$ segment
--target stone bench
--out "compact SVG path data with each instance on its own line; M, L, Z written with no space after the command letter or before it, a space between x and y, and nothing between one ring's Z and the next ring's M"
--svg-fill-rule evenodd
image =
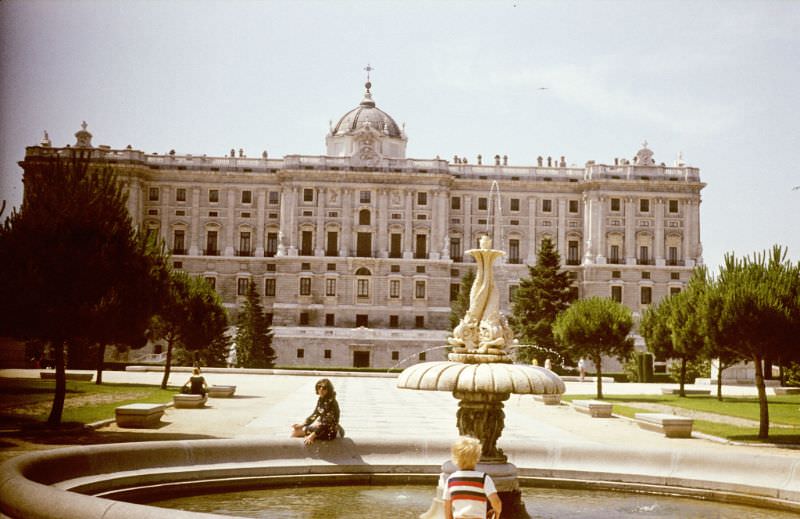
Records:
M211 385L208 390L208 396L214 398L229 398L233 396L236 389L236 385Z
M690 438L693 425L693 419L669 414L657 413L636 413L635 418L637 422L642 429L650 430L664 433L666 437L673 438Z
M692 389L684 388L684 395L711 395L711 389ZM680 395L680 388L661 388L661 393L664 395Z
M534 399L542 402L546 405L560 405L561 401L561 394L545 394L541 395L534 395Z
M776 396L785 395L791 395L800 394L800 387L772 387L773 391Z
M613 404L596 400L575 400L571 403L577 411L589 414L593 417L612 417Z
M117 407L115 411L117 426L124 428L148 428L158 426L166 408L165 404L139 403L134 403Z
M173 397L174 408L200 408L204 406L207 400L207 395L193 394L175 394Z
M65 374L66 380L87 381L91 381L93 378L93 373L66 372ZM48 380L56 378L56 371L40 371L40 378Z

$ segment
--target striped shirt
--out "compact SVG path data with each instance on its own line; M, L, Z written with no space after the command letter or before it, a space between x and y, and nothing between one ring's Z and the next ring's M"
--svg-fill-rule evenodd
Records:
M453 514L453 518L476 518L485 519L488 507L488 496L496 492L496 488L490 476L482 472L471 470L458 470L448 478L444 495L444 500L451 500Z

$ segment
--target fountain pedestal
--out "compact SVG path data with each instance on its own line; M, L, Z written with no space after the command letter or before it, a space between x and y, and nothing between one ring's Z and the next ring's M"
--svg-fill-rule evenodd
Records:
M450 391L459 402L457 424L459 435L475 437L481 441L482 451L477 470L487 473L493 479L503 504L502 517L529 518L522 502L515 465L509 463L497 443L504 427L504 403L511 394L563 395L566 386L553 371L535 366L513 364L505 349L516 342L505 318L499 310L499 294L494 282L492 263L505 253L491 248L491 241L486 235L480 239L480 248L466 251L475 258L477 268L476 277L470 292L470 306L447 342L452 348L447 361L422 363L409 367L399 375L397 388L424 390ZM433 505L422 517L428 519L444 517L442 498L447 479L457 468L448 460L442 467L442 472Z

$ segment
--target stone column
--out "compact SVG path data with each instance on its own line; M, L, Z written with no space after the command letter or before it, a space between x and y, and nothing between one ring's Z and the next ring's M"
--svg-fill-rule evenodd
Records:
M472 242L472 212L471 208L472 204L472 198L468 195L465 194L462 198L463 210L463 229L464 233L461 253L463 261L467 261L467 254L466 256L463 251L475 248Z
M199 218L200 216L200 188L196 186L192 188L191 197L191 224L189 240L190 245L189 250L189 255L195 256L201 254L201 247L197 246L202 237L202 233L203 229L200 228Z
M536 215L538 200L536 197L530 197L528 201L528 248L527 265L535 265L537 256L536 245L537 247L536 224Z
M298 256L297 237L297 221L300 192L300 188L296 186L291 188L289 199L289 207L288 211L289 215L288 236L289 240L287 252L289 256Z
M433 194L430 228L430 241L428 255L429 258L434 260L440 258L441 233L440 230L442 226L440 220L439 220L441 212L440 205L441 196L438 190L435 190L431 193Z
M170 190L169 186L165 186L161 189L160 198L160 237L167 245L168 250L171 250L172 241L169 232L169 223L170 215L169 202Z
M625 197L625 264L636 265L635 221L636 217L635 212L635 199L632 197Z
M655 200L655 217L654 244L655 266L662 266L666 265L665 256L664 219L664 199L658 196Z
M597 220L596 224L597 230L596 238L597 242L596 249L596 264L606 264L606 258L605 253L607 248L606 239L606 209L608 201L607 196L599 196L597 206Z
M560 197L557 201L557 229L558 251L560 255L562 263L566 263L567 255L566 228L566 199Z
M141 197L141 183L138 178L130 177L128 184L128 193L127 208L135 228L140 229L142 224Z
M352 225L354 218L352 206L352 189L348 188L343 188L341 191L342 203L342 232L340 238L340 248L339 255L342 257L346 257L350 255L350 246L353 241Z
M316 188L316 218L315 243L315 256L325 256L324 244L325 232L325 218L326 208L325 204L326 188Z
M380 188L377 192L377 213L376 217L377 221L377 231L376 229L377 238L378 258L388 258L388 190L385 188Z
M439 223L441 246L440 259L448 260L450 259L449 252L449 242L450 232L449 234L450 217L449 213L450 209L450 196L448 190L442 190L440 193L440 208L437 219Z
M287 254L286 250L289 238L290 230L290 200L292 187L286 184L282 184L280 194L280 214L279 229L278 244L276 256L284 256Z
M692 202L692 239L694 264L699 265L703 264L703 259L702 254L703 254L700 230L700 208L701 200L699 196Z
M265 224L266 208L266 201L267 193L264 189L257 192L257 205L256 209L257 217L257 221L255 233L256 234L255 239L256 246L255 251L255 256L259 257L263 257L264 253Z
M224 256L233 256L235 247L235 238L234 234L237 220L236 216L235 203L236 194L234 189L230 188L228 191L228 213L227 224L225 230L225 243Z
M584 227L586 234L584 259L583 264L590 264L594 262L594 247L593 208L592 197L588 194L584 194Z
M404 220L405 224L404 232L405 236L403 250L403 259L413 259L413 243L414 239L413 232L413 207L412 203L413 189L405 189L405 216Z

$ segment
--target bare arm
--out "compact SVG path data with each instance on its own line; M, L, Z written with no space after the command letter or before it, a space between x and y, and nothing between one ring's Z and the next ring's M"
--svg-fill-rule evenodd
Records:
M453 519L452 510L452 502L450 499L446 499L444 503L444 507L445 519Z
M501 514L502 508L502 503L497 493L494 493L488 496L494 513L493 519L499 519Z

